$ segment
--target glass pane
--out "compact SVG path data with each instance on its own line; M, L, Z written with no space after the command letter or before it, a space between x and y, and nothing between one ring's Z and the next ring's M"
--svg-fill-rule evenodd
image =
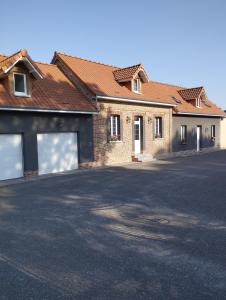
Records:
M14 74L15 86L15 92L25 93L25 83L24 81L25 77L23 75L19 74Z
M140 129L139 131L140 127L138 124L135 124L134 130L135 140L140 140Z

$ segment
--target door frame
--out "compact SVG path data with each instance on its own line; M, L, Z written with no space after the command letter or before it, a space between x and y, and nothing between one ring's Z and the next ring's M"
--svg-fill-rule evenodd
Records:
M134 153L137 154L142 154L143 150L143 116L137 115L134 116L133 125L133 145ZM138 152L136 152L135 139L135 125L138 125L139 123L139 135L140 147L140 151ZM137 124L135 124L135 122L140 122Z

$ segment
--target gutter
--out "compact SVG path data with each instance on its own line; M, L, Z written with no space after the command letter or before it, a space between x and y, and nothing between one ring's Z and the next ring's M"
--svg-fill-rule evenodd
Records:
M177 105L172 103L168 103L153 101L140 100L127 98L118 97L104 96L100 96L96 95L96 100L101 99L117 101L126 102L134 103L145 104L154 105L170 107L176 107Z
M0 107L0 111L17 111L28 112L32 112L55 113L73 114L98 114L98 112L86 111L78 111L70 110L72 111L67 110L63 110L51 109L53 110L47 109L43 109L27 108L23 108L17 107L19 108L4 107Z
M179 112L177 113L173 113L173 115L189 115L193 116L191 115L198 116L209 117L213 117L226 118L226 115L209 114L195 113L183 112Z

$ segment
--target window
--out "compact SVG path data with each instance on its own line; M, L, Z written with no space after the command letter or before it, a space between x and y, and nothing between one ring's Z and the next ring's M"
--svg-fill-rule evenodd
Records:
M133 82L133 90L135 93L139 93L140 91L140 80L138 79L134 79Z
M196 107L201 108L201 98L200 97L196 99Z
M155 120L154 136L156 138L162 138L163 136L163 129L162 122L163 124L162 119L162 117L156 117Z
M211 139L215 139L216 135L216 129L215 125L212 125L211 128Z
M120 115L111 115L110 118L110 140L113 141L119 141L120 139Z
M14 78L14 94L18 96L25 96L27 95L27 91L26 76L27 75L19 73L15 73L13 74Z
M181 128L181 144L187 144L187 126L186 125L182 125Z

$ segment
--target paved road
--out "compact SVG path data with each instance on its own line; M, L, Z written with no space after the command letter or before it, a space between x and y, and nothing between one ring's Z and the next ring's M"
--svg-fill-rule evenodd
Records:
M4 187L0 187L0 299L14 300L21 299L85 299L114 300L129 299L193 299L226 299L226 152L222 151L205 155L175 159L153 163L139 164L88 171Z

